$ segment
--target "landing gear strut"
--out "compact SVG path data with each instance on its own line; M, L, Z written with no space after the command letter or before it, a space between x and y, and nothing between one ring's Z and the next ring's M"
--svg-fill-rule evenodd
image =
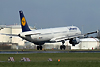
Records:
M66 47L65 44L64 46L65 41L62 41L62 45L60 47L61 51L63 48L65 51Z
M38 49L42 50L42 46L37 46L37 50L40 50Z

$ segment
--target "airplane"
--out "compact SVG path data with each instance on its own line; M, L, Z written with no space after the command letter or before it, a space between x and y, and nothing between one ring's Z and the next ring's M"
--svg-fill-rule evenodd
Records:
M22 29L22 32L17 35L13 34L15 35L11 34L7 34L13 36L17 36L21 37L21 38L33 43L36 45L37 45L37 50L42 50L42 45L44 45L46 43L51 43L62 42L62 45L60 47L61 51L63 48L65 51L66 47L64 44L66 40L69 40L69 43L73 45L71 46L74 46L79 43L80 43L80 41L79 37L84 37L86 35L94 33L97 33L98 31L91 32L83 35L82 33L81 35L81 32L79 28L75 26L60 27L53 28L39 29L35 30L31 30L28 25L25 17L22 10L20 11L19 12L20 16L20 20Z

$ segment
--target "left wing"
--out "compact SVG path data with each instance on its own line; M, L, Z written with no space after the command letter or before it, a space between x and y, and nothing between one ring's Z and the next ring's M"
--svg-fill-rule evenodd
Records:
M13 36L18 36L20 35L14 34L10 34L0 33L2 35Z

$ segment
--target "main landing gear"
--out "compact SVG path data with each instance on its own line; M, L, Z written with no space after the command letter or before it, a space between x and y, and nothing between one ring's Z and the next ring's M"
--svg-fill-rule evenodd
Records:
M65 51L66 47L65 44L64 46L65 41L62 41L62 45L60 47L61 51L63 48Z
M40 50L38 49L42 50L42 46L37 46L37 50Z

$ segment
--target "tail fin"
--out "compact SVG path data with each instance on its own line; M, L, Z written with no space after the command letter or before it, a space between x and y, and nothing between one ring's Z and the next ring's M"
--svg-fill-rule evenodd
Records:
M29 31L31 31L29 27L28 26L27 22L24 16L23 11L19 11L21 24L22 30L22 32Z

